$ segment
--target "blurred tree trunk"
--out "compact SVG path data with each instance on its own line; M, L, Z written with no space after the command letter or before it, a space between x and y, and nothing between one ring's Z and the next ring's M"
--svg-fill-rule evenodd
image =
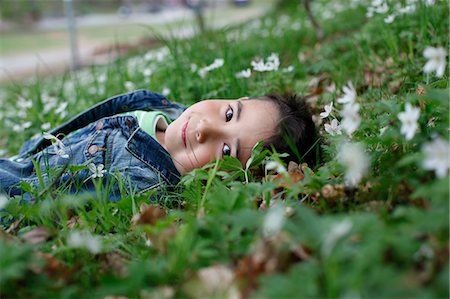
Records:
M324 34L323 30L320 25L317 21L312 12L310 6L310 0L300 0L304 7L307 15L314 28L316 32L316 35L319 40L322 40L324 36Z
M194 13L195 11L196 18L199 28L200 32L205 32L205 22L204 18L203 5L201 4L194 8ZM200 2L203 3L203 1Z
M200 32L204 32L206 28L205 29L204 9L206 2L205 0L183 0L183 3L194 11L195 16Z
M316 35L319 40L323 40L324 34L323 30L311 11L311 0L300 0L300 4L304 7L306 14L309 20L313 26L316 32ZM291 0L278 0L276 4L278 8L282 8L287 9L292 8L295 3Z

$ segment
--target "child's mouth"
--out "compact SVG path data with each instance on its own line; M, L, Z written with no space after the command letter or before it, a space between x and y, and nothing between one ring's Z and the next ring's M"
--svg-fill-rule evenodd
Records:
M181 136L185 147L187 147L186 138L186 133L188 122L187 120L186 122L183 126L181 132Z

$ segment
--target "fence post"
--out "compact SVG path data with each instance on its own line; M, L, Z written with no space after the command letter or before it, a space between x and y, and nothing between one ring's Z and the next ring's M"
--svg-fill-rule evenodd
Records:
M72 68L73 70L77 70L81 68L81 64L78 49L76 31L76 25L74 13L73 8L73 1L71 0L63 0L64 2L65 13L67 18L68 23L68 27L70 42L71 50L72 64Z

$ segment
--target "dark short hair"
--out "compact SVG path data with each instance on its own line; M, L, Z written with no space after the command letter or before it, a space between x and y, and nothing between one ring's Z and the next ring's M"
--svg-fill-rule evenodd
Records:
M307 163L310 167L314 167L318 161L320 148L318 136L306 98L300 97L294 94L281 95L276 93L271 93L258 98L269 101L273 103L278 107L280 114L280 119L277 125L275 134L265 142L265 147L271 149L272 147L279 153L288 153L290 156L282 158L286 164L290 161L301 163Z

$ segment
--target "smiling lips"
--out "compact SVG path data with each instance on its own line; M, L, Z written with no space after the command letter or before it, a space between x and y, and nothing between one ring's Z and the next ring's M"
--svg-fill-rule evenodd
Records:
M187 146L186 137L186 133L188 124L188 120L183 126L181 131L181 135L183 142L185 146L186 148Z

